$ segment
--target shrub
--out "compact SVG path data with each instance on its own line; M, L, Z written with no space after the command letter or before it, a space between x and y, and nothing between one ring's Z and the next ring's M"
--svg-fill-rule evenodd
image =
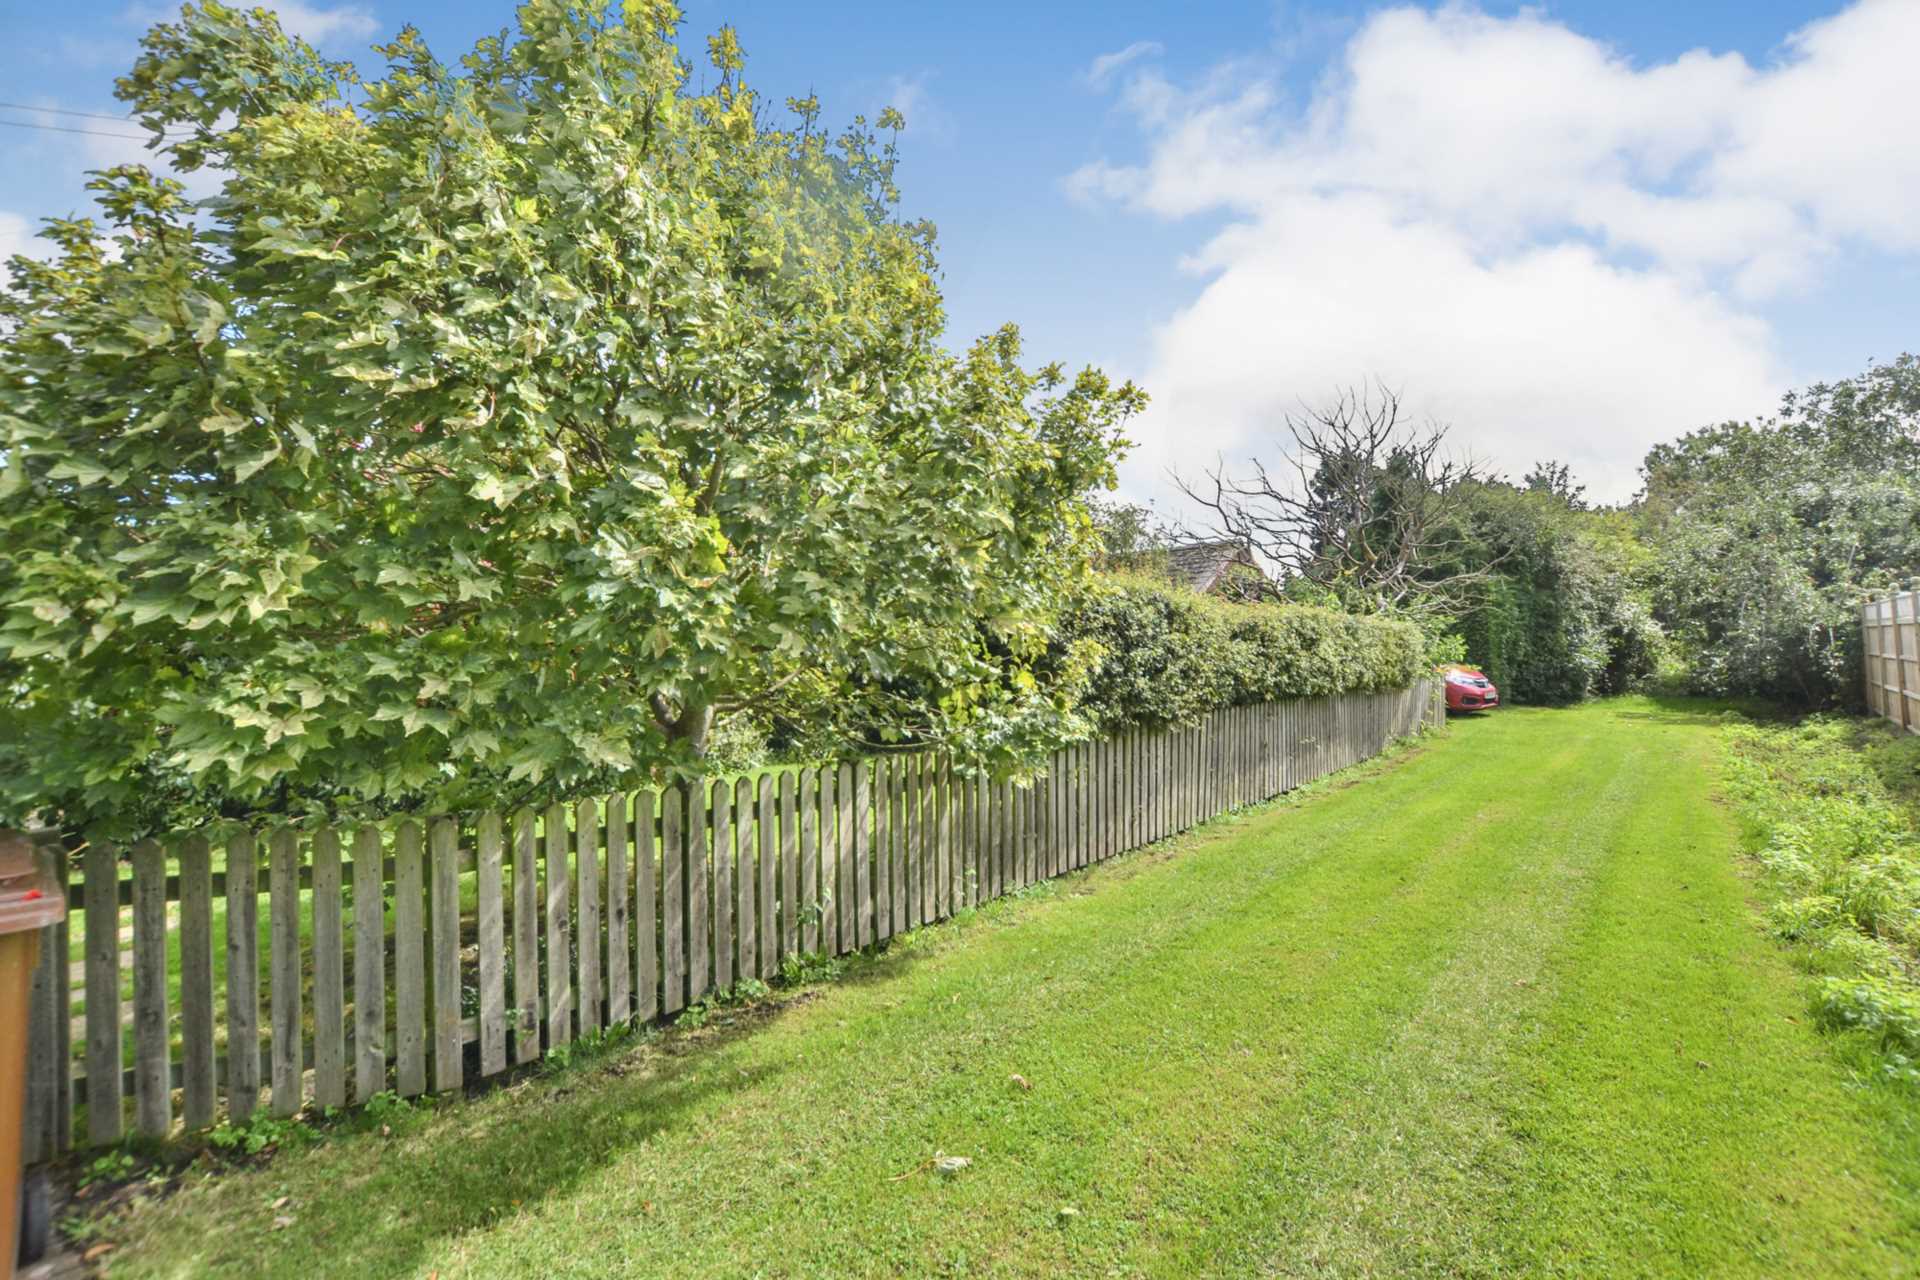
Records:
M1401 688L1418 678L1426 667L1422 635L1412 624L1394 619L1356 616L1307 605L1229 603L1151 578L1115 574L1096 581L1066 613L1055 633L1054 658L1063 666L1069 654L1090 644L1098 650L1079 707L1096 730L1192 724L1215 709L1282 699Z
M1882 1051L1896 1052L1908 1058L1920 1056L1920 993L1911 982L1882 975L1826 978L1820 985L1815 1006L1823 1022L1836 1029L1861 1032Z

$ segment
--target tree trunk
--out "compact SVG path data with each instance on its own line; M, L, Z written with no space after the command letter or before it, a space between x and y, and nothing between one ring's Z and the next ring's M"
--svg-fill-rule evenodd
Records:
M655 713L669 741L686 742L696 758L703 758L708 751L715 712L713 701L708 698L691 699L680 706L676 714L670 714L664 699L656 695L654 702Z

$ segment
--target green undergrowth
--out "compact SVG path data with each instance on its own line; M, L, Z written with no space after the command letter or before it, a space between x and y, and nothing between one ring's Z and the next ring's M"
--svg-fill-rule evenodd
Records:
M1840 1036L1843 1049L1874 1076L1920 1088L1920 800L1920 742L1885 724L1823 715L1793 725L1735 724L1726 736L1731 786L1756 843L1768 927L1813 977L1812 1006L1819 1022Z

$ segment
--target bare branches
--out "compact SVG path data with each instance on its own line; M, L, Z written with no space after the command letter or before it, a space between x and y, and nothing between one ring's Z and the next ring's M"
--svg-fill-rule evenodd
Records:
M1277 594L1290 581L1301 580L1323 588L1347 605L1372 611L1448 612L1463 588L1485 576L1483 568L1459 569L1467 533L1460 515L1460 486L1483 478L1481 466L1445 450L1447 427L1431 421L1409 422L1397 391L1378 384L1342 390L1329 404L1286 415L1285 424L1291 443L1272 466L1256 457L1248 474L1234 476L1219 463L1198 482L1175 476L1185 494L1210 513L1213 535L1238 541L1279 569L1280 583L1268 589Z

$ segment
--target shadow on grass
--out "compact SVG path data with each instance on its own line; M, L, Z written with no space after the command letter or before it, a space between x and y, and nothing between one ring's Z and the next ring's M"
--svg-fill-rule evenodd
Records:
M1644 704L1644 708L1622 706L1614 708L1614 715L1623 720L1689 726L1711 726L1721 723L1730 715L1760 721L1779 721L1786 716L1776 705L1750 699L1725 699L1678 695L1631 695L1621 700Z
M265 1268L270 1256L325 1256L330 1273L365 1275L412 1273L439 1241L490 1227L549 1201L565 1199L627 1152L683 1129L730 1098L777 1085L802 1060L802 1052L768 1054L744 1065L729 1054L835 988L890 984L979 926L978 917L947 924L937 941L921 931L896 939L886 950L853 957L846 971L827 983L783 990L754 1004L714 1009L701 1027L667 1026L643 1041L599 1049L571 1066L522 1078L446 1108L408 1117L392 1137L380 1136L378 1119L363 1114L319 1149L286 1152L241 1178L264 1179L297 1204L292 1225L267 1235L267 1214L254 1224L247 1184L208 1188L210 1198L185 1209L186 1221L207 1233L195 1239L181 1238L179 1223L156 1222L153 1265L181 1264L179 1253L224 1236L223 1247L199 1260L228 1271ZM238 1218L260 1230L242 1235L213 1229L219 1218ZM143 1252L137 1238L129 1250L130 1260ZM632 1213L647 1211L636 1198Z

